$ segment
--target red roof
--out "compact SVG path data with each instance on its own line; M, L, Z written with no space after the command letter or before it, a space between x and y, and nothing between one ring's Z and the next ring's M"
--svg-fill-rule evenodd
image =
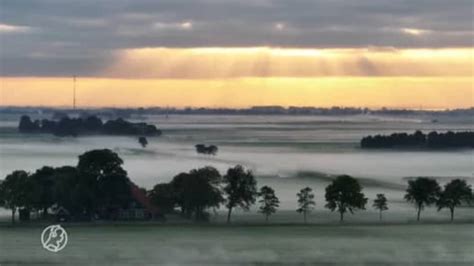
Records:
M151 203L149 199L146 195L146 192L144 191L135 184L131 182L130 186L131 190L132 198L136 201L143 206L143 208L152 213L156 213L159 212L159 209Z

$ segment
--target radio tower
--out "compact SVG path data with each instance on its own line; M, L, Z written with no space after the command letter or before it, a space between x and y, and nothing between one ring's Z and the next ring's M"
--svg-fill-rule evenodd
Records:
M74 74L73 79L73 110L77 109L76 108L76 77Z

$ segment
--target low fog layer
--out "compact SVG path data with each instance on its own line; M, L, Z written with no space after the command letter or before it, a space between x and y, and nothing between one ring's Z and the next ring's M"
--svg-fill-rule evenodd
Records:
M75 138L60 138L49 135L19 135L14 132L15 122L0 122L0 176L4 176L14 170L21 169L32 171L44 165L54 166L75 165L79 154L92 149L106 148L114 150L124 159L124 166L132 180L140 186L150 189L157 183L170 181L175 174L211 164L224 174L228 167L240 164L253 170L258 177L259 186L268 185L274 187L282 203L281 209L293 210L296 205L296 191L305 186L312 186L316 193L317 208L322 210L324 188L335 174L348 174L360 178L366 194L372 199L376 193L386 193L392 205L392 210L400 210L408 206L402 200L407 177L418 176L437 177L441 184L455 177L461 177L473 185L472 150L426 151L366 151L358 148L358 142L362 136L370 134L388 134L392 132L412 132L418 129L426 131L471 130L473 125L433 123L423 118L400 119L365 116L343 117L286 117L264 116L169 116L154 116L146 120L163 130L163 136L149 139L149 145L143 149L134 137L91 136ZM197 155L194 145L198 143L215 144L220 148L217 156Z

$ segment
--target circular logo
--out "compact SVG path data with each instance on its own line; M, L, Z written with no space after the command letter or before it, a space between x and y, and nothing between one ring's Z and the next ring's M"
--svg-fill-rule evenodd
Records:
M60 251L66 246L68 239L67 233L65 229L59 225L50 225L43 230L41 236L41 240L43 247L49 251L54 252L58 252Z

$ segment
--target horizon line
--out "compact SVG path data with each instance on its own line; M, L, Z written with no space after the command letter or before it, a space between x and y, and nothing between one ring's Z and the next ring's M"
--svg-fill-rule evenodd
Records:
M337 108L344 109L367 109L371 111L392 110L422 111L441 111L464 110L474 109L474 105L469 107L458 107L454 108L436 107L405 107L401 106L397 107L383 106L346 106L338 105L323 107L325 106L302 106L290 105L286 106L282 105L257 105L237 107L225 106L166 106L155 105L151 106L81 106L76 106L75 110L111 109L159 109L168 110L172 109L177 110L183 110L190 109L197 110L201 109L214 110L224 109L231 110L249 110L253 108L282 108L286 110L293 108L302 108L325 109L333 109ZM9 108L38 109L61 109L66 110L69 109L75 111L71 106L63 105L4 105L0 104L0 108L5 109Z

